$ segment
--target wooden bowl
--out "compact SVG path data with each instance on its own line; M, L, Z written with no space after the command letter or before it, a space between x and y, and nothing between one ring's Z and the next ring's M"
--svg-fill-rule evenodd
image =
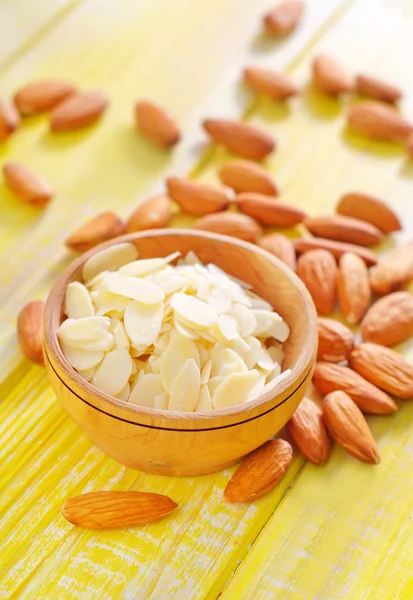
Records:
M317 349L317 329L316 314L312 299L300 279L283 263L259 247L232 238L199 231L169 229L146 231L122 236L101 245L84 254L73 263L60 278L50 293L45 309L43 337L46 368L55 393L67 411L85 433L101 450L125 465L158 474L186 476L215 472L238 462L240 458L265 442L285 425L301 400L311 379ZM184 255L190 250L194 250L204 263L212 262L230 274L251 284L254 291L271 303L290 326L291 334L284 346L285 356L283 367L292 371L273 390L246 404L208 413L169 412L132 405L103 393L81 378L69 364L61 352L56 332L64 317L63 306L66 287L69 282L81 279L81 267L89 257L105 248L121 242L131 242L137 247L140 258L163 257L178 250Z

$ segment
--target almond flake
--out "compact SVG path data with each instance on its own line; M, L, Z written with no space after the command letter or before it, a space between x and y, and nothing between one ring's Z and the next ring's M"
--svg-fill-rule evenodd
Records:
M127 243L116 244L90 257L84 264L82 272L83 279L86 283L89 281L102 271L114 271L126 264L136 260L138 256L137 248L133 244L125 242Z
M160 373L164 390L169 393L171 393L173 382L179 372L189 359L193 359L198 366L200 362L197 346L194 341L190 340L179 332L177 331L171 336L171 340L167 348L161 357L161 362Z
M157 304L163 300L165 296L164 292L161 290L154 284L146 280L127 276L118 276L114 275L107 278L107 285L109 292L132 299L147 305Z
M66 289L65 302L65 314L70 318L76 319L84 317L92 316L95 314L92 302L87 288L79 282L75 281L68 284Z
M92 341L100 338L108 331L110 324L110 320L108 317L93 316L89 317L84 317L76 320L69 318L64 321L57 330L57 334L60 340L67 344L74 345L70 342L87 341Z
M269 337L275 325L281 323L282 321L281 317L276 313L272 312L268 310L259 309L255 309L251 311L255 318L256 322L256 326L251 334L254 336Z
M211 412L212 408L211 396L207 385L202 385L200 391L198 402L195 409L196 412Z
M132 369L132 360L127 350L122 349L109 352L104 358L97 370L93 378L93 385L109 395L116 396L122 391L129 379Z
M125 386L117 396L118 399L126 402L128 401L130 393L130 386L127 382Z
M207 328L214 324L217 318L216 312L204 302L194 297L181 293L177 293L172 296L171 302L171 306L180 317L195 324L196 327Z
M159 374L144 374L137 382L132 391L129 398L129 403L150 408L155 408L155 397L165 392L162 386L161 378Z
M126 308L124 315L124 322L127 334L130 339L135 346L144 345L148 346L154 343L158 337L162 323L164 311L163 304L146 305L136 302L134 302Z
M67 346L61 341L61 348L64 355L66 359L72 367L79 371L85 371L95 367L97 365L103 360L104 356L104 351L98 351L88 352L81 350L72 348Z
M194 359L188 359L185 363L173 381L168 408L175 411L194 411L198 401L200 390L200 370Z
M245 402L260 379L260 373L256 370L251 370L251 371L240 373L233 373L224 379L212 395L212 403L215 409L229 408Z
M169 396L164 392L162 392L162 393L154 397L154 408L158 410L167 410L168 408L169 400Z
M232 340L238 338L239 334L236 322L233 318L227 315L219 315L217 321L217 327L220 332L226 340Z

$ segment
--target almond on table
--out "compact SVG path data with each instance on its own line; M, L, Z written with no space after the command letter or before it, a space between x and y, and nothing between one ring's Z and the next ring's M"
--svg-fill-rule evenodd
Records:
M264 158L275 149L275 143L272 137L263 130L247 123L241 121L219 120L208 119L203 122L203 128L215 143L225 146L228 150L245 158L253 160L260 160Z
M177 123L173 117L162 107L148 100L140 100L135 107L135 117L137 127L144 137L157 147L167 149L178 143L181 137L181 133Z
M44 302L40 301L32 301L25 306L19 313L17 327L19 344L23 352L28 359L40 365L44 365L42 341L42 327L44 308Z
M271 234L258 239L257 243L260 247L269 252L284 262L288 267L294 271L296 271L297 265L296 254L294 246L291 240L282 234L274 233L276 234Z
M50 120L50 127L53 132L60 132L71 131L81 129L92 124L98 120L109 105L107 97L101 91L90 91L71 95L61 102L52 110Z
M304 221L306 217L306 213L299 208L287 204L277 200L277 198L255 193L246 192L236 195L235 203L239 211L254 218L260 223L264 225L285 228L293 227Z
M383 295L399 289L404 285L410 282L413 278L413 242L397 247L392 250L380 261L378 265L371 269L370 274L370 282L372 290L378 294Z
M412 124L405 119L392 107L387 104L377 101L364 101L353 106L349 111L347 117L347 123L350 129L355 132L377 140L395 142L404 141L413 130Z
M306 286L312 297L318 313L324 315L328 315L333 311L336 297L336 289L337 267L336 262L332 254L325 250L320 249L307 252L299 257L297 265L297 273Z
M356 77L356 90L359 94L373 98L380 101L391 103L396 103L402 98L403 94L398 88L393 85L376 78L361 74Z
M54 108L63 101L77 93L76 87L71 83L67 81L56 79L40 81L28 84L17 91L14 97L14 102L21 115L25 116L32 115L48 111Z
M38 207L43 207L47 205L53 196L53 190L46 180L24 165L16 162L10 162L3 165L3 172L5 183L16 196L25 203Z
M165 195L158 195L149 198L140 203L130 216L126 223L126 232L128 233L156 228L163 228L167 226L172 216L171 203L169 197Z
M344 69L333 59L325 54L321 54L314 59L312 67L313 71L313 82L315 87L322 92L332 96L338 96L343 93L349 92L354 88Z
M97 245L103 242L119 236L125 233L125 225L121 219L113 212L107 211L92 218L68 237L65 242L66 246L71 249L80 252L84 252Z
M351 324L358 323L365 313L370 303L371 295L371 291L367 266L361 258L355 254L349 252L342 255L339 260L339 266L337 280L337 288L338 296L342 312L346 319Z
M329 457L331 445L322 417L322 411L311 399L304 397L287 424L287 430L296 445L305 458L315 465L322 465L326 463Z
M0 99L0 143L6 139L19 127L20 123L20 118L18 113L14 106Z
M406 140L405 147L407 153L409 157L409 158L413 158L413 133L412 133L410 134L409 134Z
M352 349L354 342L354 335L346 326L339 322L332 319L324 318L318 318L318 325L319 342L317 356L317 360L332 362L341 362L347 359Z
M276 100L285 100L298 94L298 87L290 80L288 76L281 72L269 69L257 67L248 67L244 69L244 82L255 91L261 94L265 94Z
M403 291L399 291L391 294L380 299L368 310L361 324L361 333L364 341L371 342L386 346L393 346L402 342L413 335L413 294Z
M390 233L396 231L401 230L401 224L399 218L390 206L383 201L373 196L366 194L353 192L345 194L341 197L337 205L336 210L338 214L362 220L376 227L384 233Z
M318 217L309 217L305 220L304 224L309 231L315 236L363 246L374 245L380 243L384 238L383 233L374 226L367 222L350 217L338 215L327 215Z
M304 10L304 4L302 0L283 0L278 4L269 12L264 16L264 24L267 31L272 34L279 35L285 35L293 31L297 26L301 20Z
M225 163L219 172L220 179L223 184L233 189L236 193L249 192L254 192L271 196L277 196L279 192L278 188L272 178L263 167L253 161L243 160L233 160Z
M298 239L294 239L293 243L297 253L302 254L315 249L321 249L329 251L337 260L345 253L351 253L357 255L364 261L367 266L372 266L377 264L378 260L377 256L371 251L359 245L336 241L323 238L302 238Z
M247 215L228 212L221 212L208 215L201 217L191 226L196 229L200 229L234 237L241 239L245 241L254 242L262 235L262 228L254 219Z
M187 178L169 177L167 180L167 187L169 196L179 205L183 212L196 216L201 216L222 211L227 208L231 200L231 193L229 189L223 186L219 186L193 181Z

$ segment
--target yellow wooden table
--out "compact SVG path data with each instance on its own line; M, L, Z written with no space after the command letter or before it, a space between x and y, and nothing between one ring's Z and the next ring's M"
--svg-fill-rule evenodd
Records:
M394 417L369 419L383 459L378 467L365 466L335 448L327 467L317 469L297 457L280 487L251 506L224 504L221 493L233 470L196 478L170 479L126 469L99 452L74 425L57 402L47 382L44 370L24 360L17 346L15 331L16 313L27 300L45 296L61 270L72 260L61 242L72 229L98 210L113 208L125 217L141 198L162 188L166 174L189 174L212 182L226 154L206 146L198 123L205 116L241 116L271 130L279 142L279 150L267 162L286 199L311 213L330 212L341 193L352 190L371 192L388 199L403 217L406 227L401 240L413 233L413 169L399 148L362 142L343 132L343 106L307 91L286 108L264 99L255 100L238 84L241 67L249 63L285 68L299 84L306 85L311 57L323 49L338 58L350 72L361 70L390 79L408 92L402 110L413 117L413 0L308 0L305 18L298 30L283 42L266 40L260 33L260 18L274 0L36 0L0 0L0 90L4 97L29 80L63 75L83 88L101 88L111 98L111 108L97 127L62 136L48 134L45 117L31 118L0 150L1 162L16 158L48 177L57 191L56 198L43 213L22 205L0 185L0 524L0 598L57 599L189 599L256 600L384 600L413 598L413 404L405 403ZM136 489L163 492L176 500L181 508L164 521L142 528L99 532L78 530L63 520L59 509L66 498L89 490ZM132 104L141 96L159 100L177 116L186 134L183 143L171 154L160 153L141 140L132 127Z

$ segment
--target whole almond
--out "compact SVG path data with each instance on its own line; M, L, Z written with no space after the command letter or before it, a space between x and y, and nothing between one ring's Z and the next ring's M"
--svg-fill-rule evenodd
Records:
M62 507L62 513L66 520L77 526L90 529L102 529L128 527L147 524L158 520L172 512L178 506L173 500L166 496L154 493L123 491L103 491L87 493L67 500Z
M135 113L136 123L138 128L144 137L157 147L167 149L178 143L181 137L181 132L174 118L162 107L150 101L141 100L135 105Z
M328 318L318 318L318 335L319 341L318 346L317 359L322 361L335 362L341 362L347 359L350 353L354 343L354 335L346 326L339 322Z
M337 260L345 253L352 253L360 257L365 263L368 266L376 265L378 261L377 256L371 251L361 246L336 241L323 238L302 238L293 240L293 243L298 254L302 254L315 249L323 249L329 251Z
M360 74L356 78L356 90L359 94L373 98L380 101L391 103L395 103L402 98L402 92L396 87L381 80L365 75Z
M300 0L284 0L264 16L264 25L268 32L278 35L284 35L289 33L295 29L300 21L304 10L304 3Z
M260 194L249 192L245 192L237 195L236 200L236 206L241 212L254 218L260 223L264 225L285 228L293 227L303 221L307 214L299 208L277 201L276 198Z
M72 95L67 98L56 106L52 111L50 121L51 130L57 132L71 131L83 128L97 121L108 106L108 101L105 95L97 90Z
M175 177L169 177L167 180L167 187L169 195L180 207L183 212L196 216L202 216L225 210L229 205L231 198L230 190L222 186L218 186L199 182L188 179Z
M350 356L350 364L353 369L373 384L387 392L403 399L413 399L413 365L408 362L402 355L389 348L377 344L369 343L363 343L354 347Z
M315 465L322 465L326 463L329 457L331 448L329 439L322 417L322 412L318 406L310 399L304 397L287 424L287 430L296 445L305 458Z
M5 183L16 196L25 203L38 207L44 207L50 200L53 196L53 191L48 182L30 169L20 163L10 162L3 165L3 171Z
M291 462L293 454L291 446L288 442L282 439L275 439L267 442L263 445L246 456L232 476L225 489L224 494L224 499L231 503L246 502L250 502L259 498L271 491L274 487L278 485L284 477Z
M130 216L126 223L126 232L128 233L157 228L163 228L167 226L171 218L172 214L169 197L165 195L159 195L151 197L140 203Z
M255 243L262 234L262 230L260 226L255 220L248 216L243 214L238 214L230 212L220 212L202 217L195 222L192 226L193 228L230 236L246 241Z
M330 434L343 449L356 458L364 462L377 465L380 461L379 453L374 439L366 421L361 411L347 394L341 391L335 391L326 396L322 402L323 420Z
M353 88L352 84L344 70L337 62L330 57L324 54L318 56L314 59L312 67L313 71L313 82L315 87L322 92L333 96L337 96L343 93L351 91Z
M373 139L388 141L400 141L405 139L413 130L413 126L396 112L393 107L377 101L366 101L355 105L350 110L347 117L347 122L350 129L357 133L362 134Z
M7 103L0 99L0 143L9 137L18 127L20 123L20 118L18 113L13 105Z
M337 288L338 296L342 312L346 319L351 324L358 323L365 313L370 303L371 293L368 270L366 265L360 257L352 253L344 253L339 260L339 267L337 279Z
M257 243L260 247L269 252L284 262L288 267L294 271L296 271L297 265L295 249L293 244L290 239L281 234L275 233L260 238Z
M230 151L240 155L247 159L258 160L262 159L273 151L275 147L274 140L263 130L241 121L215 120L210 119L203 122L204 129L215 142L224 146Z
M70 249L80 252L84 252L101 243L119 236L125 233L125 224L114 212L108 211L95 216L74 232L66 239L65 244Z
M29 84L20 89L14 96L14 102L21 115L31 115L40 113L51 110L63 101L77 93L76 87L72 84L63 80L47 80Z
M386 346L392 346L402 342L413 335L413 294L402 291L393 293L378 300L369 310L365 316L361 324L361 331L363 340Z
M278 188L270 176L263 167L251 161L245 160L233 160L226 163L219 171L219 175L221 182L234 190L238 193L247 192L254 192L271 196L277 196L279 192Z
M384 233L388 233L400 230L401 226L399 219L396 214L390 206L378 198L362 193L348 193L341 197L336 208L338 214L362 220L369 223L377 228Z
M339 215L329 215L318 217L309 217L305 220L304 224L309 231L315 236L363 246L373 245L381 242L383 238L383 233L371 224L361 220Z
M370 274L370 283L373 290L377 293L383 295L399 289L405 284L409 282L413 279L413 241L405 245L400 246L391 251L380 261L378 265L371 269Z
M255 91L261 94L265 94L276 100L284 100L298 94L298 87L284 74L278 71L257 67L248 67L244 69L244 82Z
M406 140L405 148L409 158L413 158L413 133L412 133L410 134L409 134Z
M337 269L336 262L332 254L325 250L312 250L300 256L297 265L297 272L309 291L311 295L318 313L324 315L328 315L333 311L336 297L336 285Z
M18 338L21 349L25 356L30 360L40 365L44 365L43 349L42 344L42 328L44 308L44 302L40 301L32 301L25 306L19 313L17 325Z
M313 383L318 392L323 396L338 390L346 392L358 406L362 412L369 414L385 415L395 413L398 408L393 399L380 389L372 384L350 368L329 362L317 362L313 374Z

